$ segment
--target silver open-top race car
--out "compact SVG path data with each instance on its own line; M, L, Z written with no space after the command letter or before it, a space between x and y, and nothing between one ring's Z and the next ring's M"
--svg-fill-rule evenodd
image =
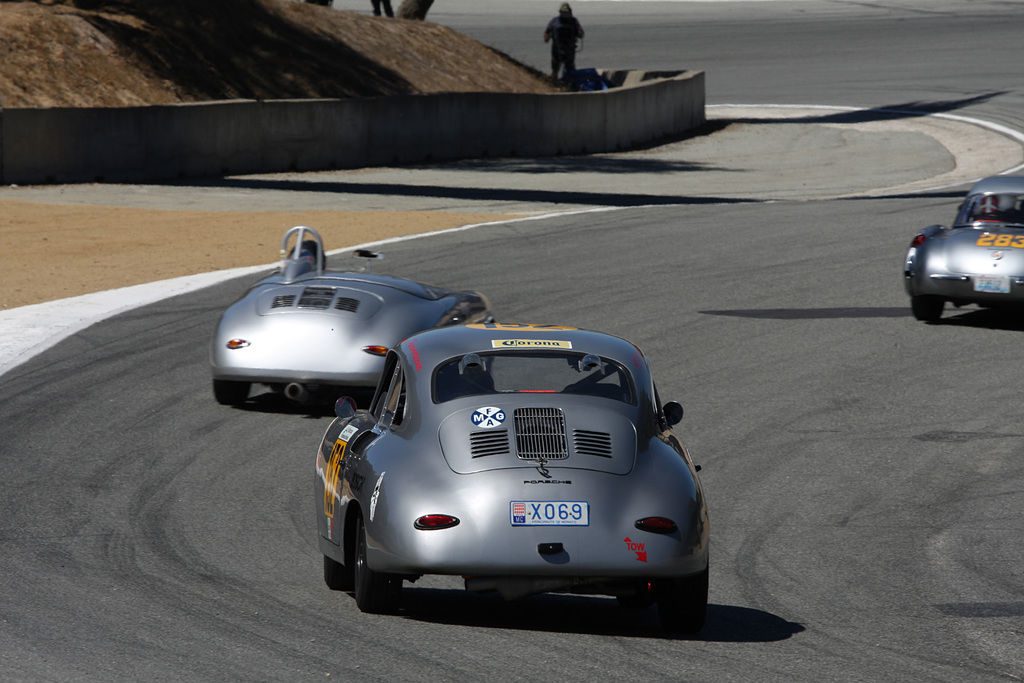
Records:
M934 321L940 319L947 301L959 306L974 304L984 307L1019 306L1024 304L1024 177L996 176L979 181L971 188L960 208L952 227L932 224L914 237L905 258L904 277L905 288L911 299L912 312L919 321Z
M358 608L371 613L397 610L403 583L427 574L461 576L469 592L496 592L506 599L548 592L611 595L628 605L656 604L664 628L693 633L704 624L708 595L708 515L697 471L681 441L671 431L684 412L677 402L660 403L645 355L631 342L607 334L564 327L489 323L426 331L402 342L389 352L370 410L357 410L350 399L342 398L316 455L315 502L325 581L331 589L353 591Z
M212 341L211 362L214 396L221 404L240 405L247 400L252 383L263 383L282 391L288 398L303 404L319 390L328 387L376 387L387 349L414 332L437 327L493 320L488 299L474 291L450 291L400 278L372 273L326 270L323 243L319 234L311 228L299 226L287 230L281 242L281 260L278 272L257 282L222 314ZM380 258L380 253L358 250L354 255L367 259Z

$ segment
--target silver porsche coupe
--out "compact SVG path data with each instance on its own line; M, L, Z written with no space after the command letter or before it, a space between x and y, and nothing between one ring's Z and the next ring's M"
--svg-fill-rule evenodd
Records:
M947 302L960 306L971 304L992 308L1024 305L1024 177L996 176L979 181L968 192L951 227L932 225L919 232L913 239L905 257L904 282L915 318L924 321L940 320Z
M351 591L360 610L384 614L399 609L403 583L429 574L463 577L465 589L509 599L550 592L615 596L624 605L656 605L663 628L692 634L704 625L708 597L709 533L705 497L691 456L672 430L684 412L679 402L660 402L646 357L633 343L611 335L567 327L489 323L434 330L410 336L387 354L381 379L368 410L358 410L350 399L342 398L315 456L315 505L325 582L331 589Z
M222 314L213 337L210 354L214 397L224 405L242 405L248 398L252 383L264 383L297 403L305 403L329 388L375 388L389 348L409 335L425 329L493 320L487 297L475 291L451 291L392 276L362 271L327 270L323 242L316 230L302 225L287 230L281 242L280 263L275 273L257 282ZM360 249L353 254L369 263L382 255Z

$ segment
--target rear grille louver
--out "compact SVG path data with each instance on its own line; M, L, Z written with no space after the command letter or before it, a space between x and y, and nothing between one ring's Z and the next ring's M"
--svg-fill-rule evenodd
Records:
M334 309L349 312L356 312L359 306L359 300L353 298L343 297L339 297L334 304Z
M548 460L568 458L563 412L557 408L519 408L514 411L514 418L518 456L522 459L541 459Z
M298 303L298 308L312 309L317 310L325 310L329 308L334 297L334 288L326 287L306 287L303 291L302 295Z
M294 303L297 295L280 295L273 298L271 305L271 309L285 307L291 307Z
M508 454L510 451L510 444L508 430L499 430L495 431L487 430L489 431L474 432L470 434L471 457L474 458L502 454Z
M607 433L584 430L574 430L573 435L573 444L575 453L582 455L586 455L609 458L612 458L612 444L611 435Z

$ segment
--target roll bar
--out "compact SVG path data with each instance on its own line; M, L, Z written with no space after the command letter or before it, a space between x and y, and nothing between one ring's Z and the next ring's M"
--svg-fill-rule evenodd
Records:
M281 262L280 267L286 280L291 280L306 272L300 259L301 255L303 242L309 240L315 241L318 247L318 256L315 260L316 273L318 277L322 275L326 255L322 239L317 231L307 226L296 226L286 231L282 239L279 255ZM292 235L297 235L294 246L290 251L288 244Z

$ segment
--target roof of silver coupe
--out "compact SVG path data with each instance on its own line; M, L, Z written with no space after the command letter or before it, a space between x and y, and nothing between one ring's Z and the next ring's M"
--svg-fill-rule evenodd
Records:
M507 323L472 324L429 331L412 336L400 345L419 367L432 367L451 357L471 352L479 353L503 349L538 350L546 349L592 353L618 360L635 369L643 366L643 354L634 344L624 339L604 333L562 326Z

